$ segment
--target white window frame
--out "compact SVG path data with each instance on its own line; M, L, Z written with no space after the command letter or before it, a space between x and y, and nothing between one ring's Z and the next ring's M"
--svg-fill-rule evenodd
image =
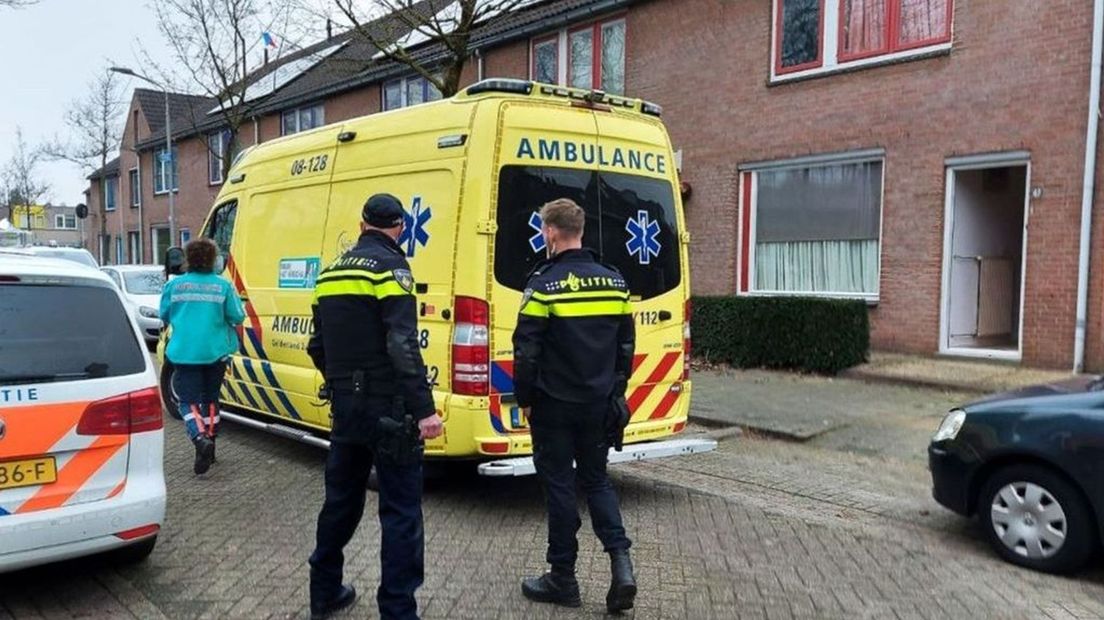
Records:
M166 188L172 183L173 171L173 167L176 166L176 186L171 188L171 191L179 193L179 148L175 144L172 148L173 156L170 162L164 164L160 160L160 154L167 151L164 147L157 148L153 154L153 182L154 196L167 195L170 190ZM160 177L162 189L157 191L157 185L158 177ZM160 166L160 175L157 173ZM166 170L168 178L166 179Z
M75 215L70 215L59 213L55 215L55 229L62 230L77 230L78 226L76 220L77 219ZM67 223L67 218L73 217L73 225L69 226Z
M230 138L230 129L224 129L207 135L208 173L209 186L221 185L224 181L222 171L223 167L222 163L227 154Z
M324 103L317 103L312 105L302 106L297 108L285 110L280 114L280 128L282 136L292 135L304 131L322 126L326 124L325 117L325 108ZM316 110L319 118L319 123L314 127L303 129L300 122L301 117L301 113L310 110ZM287 127L286 118L290 115L293 117L295 122L294 130L287 132Z
M113 177L105 177L103 181L103 192L104 210L107 212L114 212L118 206L118 187L117 176ZM111 188L114 187L113 200L109 201L109 188ZM112 186L112 181L116 182Z
M139 169L138 167L133 167L128 172L128 186L131 180L131 174L137 181L137 188L131 186L129 190L131 194L131 199L130 204L131 208L137 208L141 206L141 179ZM133 191L137 189L137 192Z
M740 264L737 270L737 290L739 291L739 277L742 269L747 268L747 290L737 293L742 296L783 297L812 297L846 299L861 299L872 305L879 303L883 256L886 164L886 154L880 149L873 150L817 155L793 159L744 164L739 167L741 183L745 182L743 173L750 173L751 184L750 204L740 204L738 230L742 230L743 218L750 217L747 254L747 265ZM759 290L756 281L756 266L758 186L758 176L760 172L769 172L787 169L804 169L816 167L868 163L881 162L882 177L879 209L878 254L876 285L873 293ZM743 234L738 234L737 257L744 257ZM740 196L744 195L741 187Z
M782 0L772 0L770 59L770 83L782 83L815 76L826 75L861 68L888 64L907 59L929 56L950 51L954 41L954 0L948 0L952 5L951 15L948 26L949 32L949 41L851 60L839 60L839 23L841 8L841 0L823 0L822 30L820 38L820 62L818 66L798 71L778 73L779 33L779 14Z
M179 242L180 247L185 246L191 239L191 233L190 228L186 227L182 227L178 232L179 236Z
M434 85L427 79L419 75L414 75L388 80L380 85L380 107L381 111L388 111L410 107L408 96L408 89L411 82L416 81L421 81L423 88L423 100L419 105L439 100L443 97L438 97L438 99L430 99L429 96L430 89L436 89ZM398 108L391 108L387 107L386 93L387 87L398 83L400 87L400 97L401 103Z
M534 70L535 48L540 45L545 44L555 37L558 45L557 70L558 75L556 84L560 86L568 86L569 44L570 34L588 28L600 30L609 25L620 23L624 24L626 44L623 72L625 73L625 90L628 91L628 30L626 17L623 13L598 19L581 22L562 28L557 31L548 32L530 39L528 49L528 76L532 81L536 78ZM601 75L595 75L592 67L591 74L591 83L601 85ZM591 50L593 54L601 54L601 49L597 47ZM625 93L609 93L616 95L625 95ZM599 59L599 68L601 63Z

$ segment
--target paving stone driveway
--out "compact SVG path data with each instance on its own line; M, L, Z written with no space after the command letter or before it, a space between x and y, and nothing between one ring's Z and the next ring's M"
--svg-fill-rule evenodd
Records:
M858 513L847 510L847 493L834 497L828 486L842 484L844 463L821 467L816 461L798 468L791 453L774 451L780 443L735 438L691 468L644 463L618 467L616 479L622 495L642 591L635 618L1104 618L1104 593L1098 573L1065 580L1018 570L998 561L976 541L970 527L949 517L930 527L898 518L896 504L883 513L862 504ZM201 481L191 476L189 448L179 427L170 423L166 461L170 497L167 523L155 553L142 565L116 568L101 561L82 560L0 577L0 618L127 617L147 618L304 617L307 598L306 559L312 547L313 523L321 498L322 451L230 425L220 441L220 463ZM419 596L425 618L602 618L607 563L592 534L584 531L579 570L584 589L583 610L563 610L528 604L519 594L518 576L543 568L542 499L533 479L493 480L455 476L427 490L427 580ZM366 595L347 617L376 617L372 591L378 577L376 520L366 519L350 548L347 577ZM802 485L773 484L771 476L802 476ZM870 462L859 461L855 468L871 470ZM766 469L780 461L790 470Z

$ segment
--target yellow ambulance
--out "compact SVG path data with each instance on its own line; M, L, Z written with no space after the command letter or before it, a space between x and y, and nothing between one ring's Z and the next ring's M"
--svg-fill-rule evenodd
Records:
M329 411L317 396L322 379L306 354L314 283L320 271L356 243L361 208L368 196L383 191L400 197L409 214L400 244L413 268L419 315L419 341L446 431L426 444L426 457L472 458L488 461L531 454L530 434L513 396L511 339L528 272L545 254L537 211L546 201L570 197L588 211L584 244L622 272L630 286L637 329L637 349L627 398L634 415L626 432L626 445L661 439L680 433L686 427L691 391L688 371L690 295L686 232L674 155L657 106L639 100L524 81L499 79L479 82L451 99L351 120L250 147L236 161L202 232L218 243L225 274L236 286L248 310L239 350L229 367L221 399L234 419L317 444L330 424ZM622 459L651 457L709 449L708 443L682 439L626 449ZM481 470L489 474L525 474L532 470L519 459L494 462ZM171 365L165 364L162 381L169 395Z

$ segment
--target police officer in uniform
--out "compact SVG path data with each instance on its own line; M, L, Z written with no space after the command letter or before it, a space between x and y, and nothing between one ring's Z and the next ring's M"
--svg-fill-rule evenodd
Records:
M594 530L611 559L612 582L607 594L607 609L614 614L632 608L636 589L629 552L630 544L623 525L617 497L606 472L607 454L611 443L620 443L628 411L611 405L623 400L634 354L634 326L626 283L616 270L599 263L594 252L581 246L586 213L572 200L562 199L548 203L541 209L542 231L549 259L537 266L527 284L514 337L516 400L530 422L536 470L546 493L548 518L548 561L552 571L522 581L522 594L533 601L576 607L582 603L575 571L578 546L576 535L581 523L576 506L576 478L586 496Z
M343 549L356 530L363 513L370 470L375 463L379 481L379 515L382 533L381 552L382 576L376 599L382 619L417 619L415 592L424 582L424 540L422 506L422 441L441 435L442 423L436 412L418 343L416 305L410 268L397 242L403 228L404 212L400 200L386 193L371 196L362 209L361 234L357 244L318 276L313 307L314 327L307 350L316 366L323 372L331 401L332 421L331 444L325 471L325 501L319 516L315 550L310 558L310 589L312 618L324 618L353 604L357 594L352 586L343 585Z

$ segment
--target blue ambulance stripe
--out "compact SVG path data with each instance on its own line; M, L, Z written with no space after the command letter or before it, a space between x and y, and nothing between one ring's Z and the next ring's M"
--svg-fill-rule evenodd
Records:
M267 411L277 415L281 415L280 411L268 396L261 384L253 368L251 359L242 359L244 368L252 381L256 390L267 407Z
M239 397L236 392L233 388L230 380L225 380L223 384L223 388L229 400L235 403L241 404L243 401Z
M492 413L490 416L492 426L495 431L501 434L507 433L507 430L504 426L501 419L497 416Z
M491 374L491 379L492 385L495 391L501 393L513 393L514 389L514 385L512 377L497 363L492 363Z
M10 513L1 507L0 508L0 516L6 516L10 514Z
M258 410L262 409L257 402L249 390L246 383L243 381L239 381L239 385L238 387L246 400L241 402L245 405L246 401L253 409Z
M261 361L261 368L270 383L273 387L278 398L293 418L297 420L301 419L297 411L291 403L285 392L280 386L277 380L269 362L265 361Z
M246 332L259 358L266 359L267 357L260 339L252 328L246 328Z

